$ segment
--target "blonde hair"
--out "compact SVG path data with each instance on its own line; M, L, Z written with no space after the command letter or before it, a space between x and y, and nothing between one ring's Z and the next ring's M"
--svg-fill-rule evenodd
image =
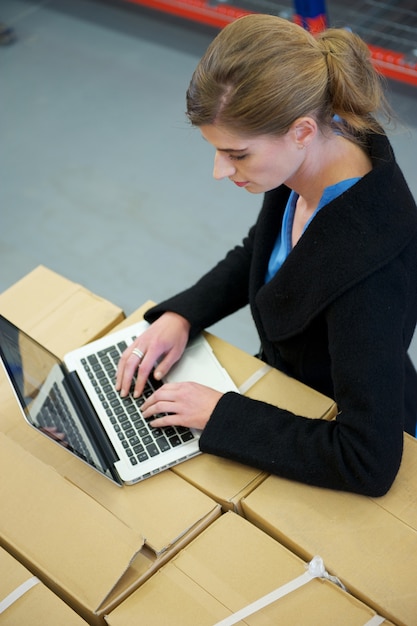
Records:
M278 17L261 14L254 14L239 19L226 26L215 38L200 61L192 77L187 93L187 115L191 123L196 126L216 123L246 135L258 135L263 134L284 135L297 118L312 114L322 130L335 125L334 116L339 116L344 123L336 123L344 135L360 140L360 136L369 131L383 132L376 118L382 112L390 119L389 108L384 97L381 79L372 64L368 48L361 38L344 29L328 29L316 37L296 24Z

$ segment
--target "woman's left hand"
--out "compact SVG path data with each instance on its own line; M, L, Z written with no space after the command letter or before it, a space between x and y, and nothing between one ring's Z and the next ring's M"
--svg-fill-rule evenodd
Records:
M162 386L149 397L142 406L141 411L146 419L164 413L168 414L150 421L151 427L182 426L203 430L223 393L195 382L183 382L181 383L167 383Z

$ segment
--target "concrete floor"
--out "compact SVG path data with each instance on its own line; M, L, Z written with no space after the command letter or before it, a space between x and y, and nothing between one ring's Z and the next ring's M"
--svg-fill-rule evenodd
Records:
M149 298L157 301L189 285L244 237L257 216L261 199L234 188L228 181L216 182L211 177L213 151L185 121L185 92L194 67L217 31L213 29L152 12L128 3L100 0L2 0L0 20L15 28L18 39L12 46L0 48L0 177L1 181L0 290L4 289L41 263L120 305L128 314ZM417 136L417 89L394 81L388 84L390 100L401 121L390 134L399 162L417 198L416 156ZM259 347L247 309L215 326L212 331L251 353ZM415 336L411 353L417 365L417 340Z

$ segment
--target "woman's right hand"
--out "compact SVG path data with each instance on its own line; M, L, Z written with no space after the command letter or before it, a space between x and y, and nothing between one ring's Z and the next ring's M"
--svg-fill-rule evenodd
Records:
M162 379L183 354L189 338L190 324L184 317L172 312L166 312L160 317L125 350L119 362L116 378L116 388L120 393L121 397L127 396L130 390L133 377L136 373L136 382L133 396L138 397L142 392L146 381L151 371L155 366L154 377L158 380Z

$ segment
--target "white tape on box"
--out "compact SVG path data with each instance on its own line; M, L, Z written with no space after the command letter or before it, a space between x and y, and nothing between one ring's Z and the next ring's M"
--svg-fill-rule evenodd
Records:
M20 598L26 593L34 586L40 582L38 578L32 577L24 582L1 601L0 602L0 615L5 611Z
M323 561L320 556L315 556L308 565L308 570L303 574L243 608L226 618L215 624L214 626L232 626L247 617L303 586L315 578L321 578L330 580L345 590L343 584L335 577L330 575L325 569ZM375 616L363 626L378 626L385 620L379 616Z
M261 367L243 383L239 388L239 392L243 395L253 386L264 376L273 368L266 364Z
M378 615L376 615L364 624L364 626L380 626L385 620L386 619Z

